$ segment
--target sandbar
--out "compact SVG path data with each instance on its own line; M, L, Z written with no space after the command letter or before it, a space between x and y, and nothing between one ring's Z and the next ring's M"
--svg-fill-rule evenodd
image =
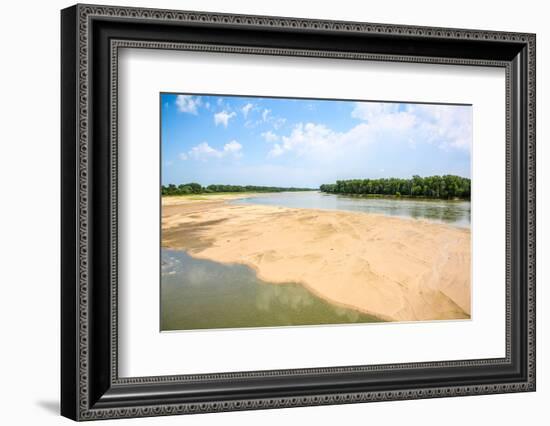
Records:
M403 321L469 319L471 314L470 241L470 230L426 221L347 211L293 208L247 204L231 204L226 201L251 194L209 196L202 197L162 197L162 247L185 250L193 257L224 263L239 263L253 268L260 279L274 284L293 282L301 284L320 297L334 304L355 309L386 321Z

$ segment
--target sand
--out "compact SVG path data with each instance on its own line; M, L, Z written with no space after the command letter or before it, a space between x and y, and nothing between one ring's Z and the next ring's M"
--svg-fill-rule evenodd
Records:
M425 221L354 212L289 208L272 206L227 204L225 200L236 197L220 195L192 199L188 197L164 197L162 213L162 246L168 248L185 250L194 257L225 263L241 263L253 268L260 279L276 284L292 282L300 283L325 300L343 306L353 308L387 321L408 321L470 318L470 230Z

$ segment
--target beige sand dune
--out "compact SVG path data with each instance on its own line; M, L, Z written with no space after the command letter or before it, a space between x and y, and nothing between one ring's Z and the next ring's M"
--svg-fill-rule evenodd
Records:
M423 221L352 212L287 208L271 206L226 204L223 200L229 197L195 199L171 197L163 199L162 236L162 247L185 250L192 256L224 263L240 263L254 268L261 279L274 283L297 282L305 286L322 298L336 304L353 308L389 321L407 321L470 318L470 230Z

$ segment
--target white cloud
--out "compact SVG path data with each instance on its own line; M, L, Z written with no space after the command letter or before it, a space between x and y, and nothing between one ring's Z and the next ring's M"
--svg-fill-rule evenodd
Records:
M274 142L279 140L279 136L270 130L262 133L261 134L265 141L270 142Z
M269 154L270 157L276 157L288 152L294 152L297 156L302 156L310 154L318 154L334 148L339 144L343 143L345 134L334 132L326 126L322 124L308 123L299 123L294 128L289 136L283 136L280 143L275 143Z
M182 160L186 160L188 159L188 155L185 153L183 152L179 154L179 158Z
M272 125L275 130L279 129L287 122L286 118L274 116L272 113L272 110L268 109L264 109L261 114L261 120L256 121L256 124L269 123Z
M176 100L176 106L180 112L190 113L196 115L198 112L198 108L202 102L200 97L196 97L189 95L177 95Z
M399 113L399 104L391 103L367 102L357 102L355 105L351 115L356 118L366 121L370 121L372 122L382 117Z
M242 145L235 140L233 140L228 143L224 145L223 152L226 155L232 155L236 157L241 157L242 155Z
M285 152L285 149L278 143L273 146L273 148L269 151L268 156L271 157L277 157L281 155Z
M408 132L407 142L413 146L419 142L425 142L435 144L443 149L457 148L471 151L472 121L471 107L465 106L417 104L408 104L401 106L395 103L374 103L362 102L356 104L352 113L352 117L365 121L371 126L381 129L392 129L396 132Z
M415 133L425 136L424 141L438 145L441 149L459 149L471 151L472 137L472 108L468 106L434 105L419 104L411 104L406 107L408 113L413 114L416 118Z
M222 124L227 128L229 120L237 115L236 114L235 112L228 113L225 110L218 113L214 114L214 119L215 125Z
M204 160L211 158L218 158L221 156L221 152L213 148L206 142L203 142L193 147L189 152L188 151L189 156L195 159Z
M279 143L274 144L268 155L273 158L289 153L298 156L321 161L333 161L338 155L345 155L348 159L353 155L365 155L365 149L372 144L402 144L407 147L414 147L420 144L431 144L443 150L457 149L458 150L471 151L472 125L471 108L466 106L432 105L411 104L403 106L387 103L357 103L351 115L361 120L359 124L344 132L337 132L320 123L298 123L288 136L282 136Z
M286 118L277 117L273 122L273 126L276 130L283 126L286 122L287 121Z
M245 119L247 118L248 114L251 110L253 108L253 104L249 103L248 103L240 109Z
M230 156L236 158L240 158L242 155L242 145L235 140L232 140L224 145L222 149L217 149L210 146L207 142L203 142L195 146L188 152L188 156L197 160L205 161L211 158L221 158ZM182 158L180 153L180 158Z

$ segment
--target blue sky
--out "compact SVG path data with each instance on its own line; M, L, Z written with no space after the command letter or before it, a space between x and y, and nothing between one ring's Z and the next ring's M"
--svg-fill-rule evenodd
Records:
M408 178L415 174L423 176L449 174L470 177L472 133L472 106L466 106L273 98L161 94L162 184L196 182L203 185L218 184L288 186L317 188L320 184L333 182L339 179L392 177Z

